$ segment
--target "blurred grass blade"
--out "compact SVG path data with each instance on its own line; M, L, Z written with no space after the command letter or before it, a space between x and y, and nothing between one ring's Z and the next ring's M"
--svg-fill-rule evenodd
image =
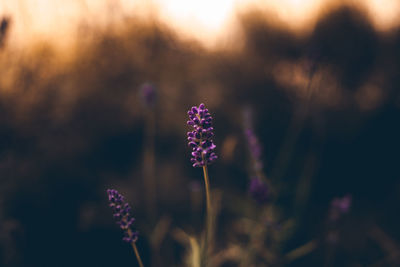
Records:
M189 237L190 245L191 249L190 258L190 266L195 267L200 267L200 247L196 239L192 237Z

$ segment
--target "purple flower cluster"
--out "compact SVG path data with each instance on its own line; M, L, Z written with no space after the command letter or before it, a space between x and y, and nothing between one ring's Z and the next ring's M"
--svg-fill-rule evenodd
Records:
M268 185L257 177L253 177L250 182L249 191L251 195L259 204L263 204L269 201L270 197L270 191Z
M128 203L126 203L124 197L116 190L112 189L108 189L107 192L110 204L109 205L113 211L113 215L117 222L117 223L124 232L123 241L130 243L137 241L138 237L138 232L133 230L132 224L136 220L130 215L131 209Z
M202 167L210 164L217 159L217 155L213 151L216 147L212 139L213 135L212 118L210 114L206 108L204 104L200 104L199 107L194 106L188 111L189 119L187 124L191 126L195 129L187 133L188 137L188 144L192 149L192 154L191 162L193 163L193 167Z
M352 198L350 194L348 194L341 198L334 198L331 203L330 217L331 221L336 221L343 215L349 212L352 202Z

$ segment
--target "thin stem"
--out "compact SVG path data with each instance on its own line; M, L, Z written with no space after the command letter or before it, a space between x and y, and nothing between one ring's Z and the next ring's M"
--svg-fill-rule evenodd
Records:
M207 165L204 165L203 168L204 177L206 193L206 197L207 213L206 218L207 216L206 235L205 246L205 250L206 260L208 257L211 243L212 233L211 234L212 228L212 216L211 201L209 185L209 179L208 174Z
M156 192L157 186L155 178L155 144L154 140L155 134L155 114L154 110L150 110L148 114L146 121L146 128L145 133L146 137L145 141L144 160L144 181L146 196L146 201L147 211L151 220L155 221L156 216L157 212L157 205Z
M143 267L143 264L141 258L137 249L137 247L135 243L136 242L133 242L131 243L137 259L140 267Z

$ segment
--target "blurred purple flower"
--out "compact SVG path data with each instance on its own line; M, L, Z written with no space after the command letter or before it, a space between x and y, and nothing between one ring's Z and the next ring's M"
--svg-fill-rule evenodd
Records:
M351 207L352 201L352 196L349 194L348 194L341 198L334 198L331 203L330 218L331 221L336 221L343 215L349 212Z
M262 154L262 149L259 141L257 137L254 132L253 125L253 113L251 108L249 107L245 107L242 114L243 118L244 132L247 143L248 148L250 153L251 159L253 166L254 171L256 174L262 171L263 165L261 160Z
M109 205L113 211L113 215L117 222L117 223L124 232L123 241L130 243L137 241L138 237L138 232L133 229L132 225L135 220L130 213L131 209L128 203L126 203L124 197L116 190L112 189L108 189L107 192L110 204Z
M156 90L155 86L150 83L144 83L140 88L140 94L143 102L146 107L150 107L149 108L154 106L156 99Z
M251 128L249 128L245 130L245 133L248 144L249 150L253 161L253 165L255 172L261 171L263 167L261 160L262 151L260 143L259 143L258 139Z
M204 104L200 104L199 107L194 106L188 111L189 119L187 124L191 126L195 129L187 133L188 139L188 144L192 149L192 154L191 162L193 163L193 167L202 167L210 164L217 159L217 155L213 151L216 147L212 139L213 135L212 118L210 114L206 108Z
M252 110L249 106L243 109L243 119L244 133L248 148L251 160L252 174L253 172L249 187L249 191L251 195L259 204L263 204L269 201L271 196L270 189L268 185L265 181L264 175L262 171L263 168L263 164L261 159L262 155L262 148L260 143L253 129L253 119Z
M270 192L269 188L267 184L258 178L256 177L254 178L252 178L250 182L249 191L251 195L259 204L263 204L267 202L270 198Z

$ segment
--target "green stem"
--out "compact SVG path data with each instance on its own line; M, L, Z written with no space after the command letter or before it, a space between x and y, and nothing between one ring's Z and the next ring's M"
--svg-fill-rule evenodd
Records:
M143 264L140 256L136 245L135 242L133 242L131 243L137 259L140 267L143 267Z
M207 166L206 164L203 168L204 179L205 183L206 195L207 215L206 214L207 220L206 229L205 250L205 256L207 260L210 252L212 233L211 234L212 229L212 215L211 200L209 184L209 178L208 173Z

